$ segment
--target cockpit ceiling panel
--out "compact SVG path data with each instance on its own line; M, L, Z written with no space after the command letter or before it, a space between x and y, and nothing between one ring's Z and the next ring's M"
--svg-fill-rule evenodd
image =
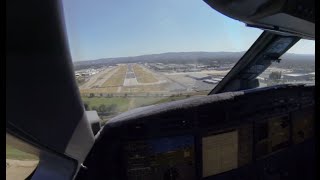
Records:
M315 0L306 0L302 1L298 0L275 0L277 1L269 0L259 0L261 1L253 0L234 1L214 0L205 0L206 3L214 9L225 15L237 20L241 21L251 27L259 28L264 30L287 34L309 39L314 39L315 35Z

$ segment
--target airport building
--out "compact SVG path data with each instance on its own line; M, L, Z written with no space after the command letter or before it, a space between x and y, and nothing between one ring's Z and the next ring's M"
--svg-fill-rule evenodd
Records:
M217 84L220 82L215 80L209 79L207 79L202 81L209 84Z
M211 79L211 76L203 74L199 74L193 73L195 74L189 74L185 76L188 77L189 77L196 80L202 80Z
M283 80L290 81L305 81L312 80L312 77L314 77L314 72L313 74L311 73L306 74L298 73L291 73L289 74L283 74Z

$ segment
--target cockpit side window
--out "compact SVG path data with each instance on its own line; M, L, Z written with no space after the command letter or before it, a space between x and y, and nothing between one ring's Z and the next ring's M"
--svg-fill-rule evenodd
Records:
M260 87L270 86L274 85L283 84L314 84L315 80L315 42L311 40L305 40L303 39L299 41L284 54L280 58L280 62L275 62L258 77Z

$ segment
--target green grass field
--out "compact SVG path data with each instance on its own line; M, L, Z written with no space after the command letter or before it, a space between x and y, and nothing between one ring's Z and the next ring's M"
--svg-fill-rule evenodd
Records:
M86 94L93 93L117 93L118 91L118 87L108 87L106 88L101 88L85 89L80 89L80 93L84 93L82 94L88 93Z
M148 92L152 93L156 92L161 93L165 93L166 91L166 85L168 84L157 84L155 85L144 85L138 86L126 87L122 87L121 93L122 92L131 93L135 93Z
M128 108L129 100L130 102L129 98L121 97L112 97L108 98L104 97L91 97L93 98L86 97L82 97L83 102L87 103L88 104L90 109L95 106L98 107L103 104L107 106L112 106L110 105L115 104L117 107L117 111L119 112L123 112L127 110Z
M151 83L159 81L154 77L152 73L146 71L139 65L135 65L137 64L133 65L133 70L136 76L138 82L141 83Z
M21 151L15 148L10 145L6 144L6 159L10 159L23 160L36 160L38 159L37 156Z
M145 106L156 104L173 101L179 100L187 98L187 96L176 96L174 97L108 97L110 98L104 97L90 97L92 98L86 97L82 97L83 102L84 102L88 105L91 110L93 106L98 107L103 104L107 106L116 105L116 111L120 113L132 109Z
M118 67L119 69L107 80L103 83L102 87L107 87L122 86L125 78L127 69L127 65L122 65Z

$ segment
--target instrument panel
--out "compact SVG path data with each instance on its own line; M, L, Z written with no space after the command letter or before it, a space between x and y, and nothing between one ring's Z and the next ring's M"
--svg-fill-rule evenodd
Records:
M157 106L132 113L125 114L118 118L111 120L100 133L93 150L88 157L84 165L88 167L87 172L91 178L97 179L104 174L117 179L151 179L162 180L166 179L175 180L204 179L258 179L262 177L266 179L273 179L281 177L281 179L312 179L315 171L312 167L312 163L315 159L314 142L314 86L286 86L284 87L269 88L230 93L225 93L192 100L184 100Z

